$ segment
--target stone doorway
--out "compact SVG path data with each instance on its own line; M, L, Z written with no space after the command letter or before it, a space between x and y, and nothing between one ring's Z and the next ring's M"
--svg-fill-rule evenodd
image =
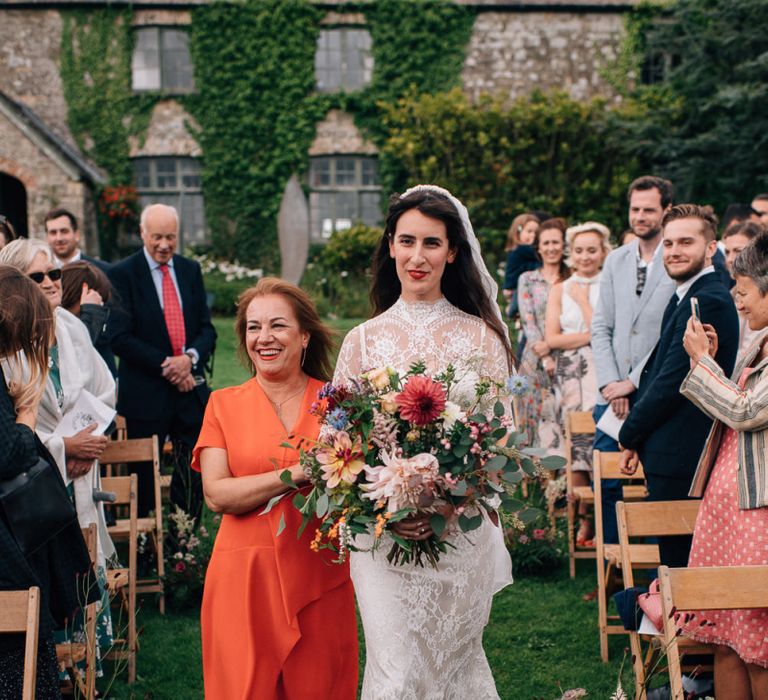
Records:
M6 173L0 172L0 213L8 218L17 234L24 237L29 237L28 226L27 193L22 181Z

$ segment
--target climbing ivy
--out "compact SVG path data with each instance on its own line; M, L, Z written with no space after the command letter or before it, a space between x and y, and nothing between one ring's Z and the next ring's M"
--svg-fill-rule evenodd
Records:
M353 93L321 94L315 93L314 56L324 11L305 0L247 0L239 4L221 3L198 7L193 12L191 44L199 95L188 103L201 128L199 139L204 152L204 182L207 212L217 251L274 268L276 253L276 218L285 182L293 172L305 172L317 123L334 107L353 114L360 130L380 146L386 137L381 118L384 105L392 103L410 89L430 94L458 84L466 44L470 37L474 17L465 8L444 0L419 1L379 0L375 3L350 3L333 8L339 13L364 13L373 41L374 74L370 86ZM386 158L381 168L385 191L393 186L399 172L389 167Z
M61 44L61 73L70 129L82 152L106 171L111 184L126 185L132 182L132 170L129 158L128 137L146 132L152 108L159 98L153 95L134 95L131 86L131 64L132 42L130 28L131 10L108 7L97 11L76 10L63 12L63 26Z
M193 7L190 42L197 93L180 99L200 128L194 133L203 151L203 173L206 210L216 253L260 263L270 269L277 267L276 220L284 185L293 172L304 173L308 165L307 154L318 124L333 107L351 113L364 135L381 147L387 136L382 120L384 110L410 91L429 95L458 85L466 46L471 35L474 13L448 0L378 0L374 3L354 2L333 7L336 13L363 13L373 41L374 70L371 85L354 93L320 94L315 91L314 58L324 10L311 0L244 0L237 2L217 2ZM111 185L130 184L129 136L144 136L154 106L163 94L134 94L131 89L132 9L106 7L64 12L61 71L71 130L82 151L107 172ZM398 163L383 156L380 169L386 193L404 177Z

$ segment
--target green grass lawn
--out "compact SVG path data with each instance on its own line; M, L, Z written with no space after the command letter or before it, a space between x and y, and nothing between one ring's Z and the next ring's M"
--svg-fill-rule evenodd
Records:
M582 601L582 595L595 587L595 570L592 561L579 561L576 580L570 580L565 565L557 574L542 578L520 578L496 596L484 643L500 696L505 700L551 700L560 696L560 689L584 687L592 698L606 699L614 692L627 638L615 637L610 638L611 662L605 665L600 661L597 626L597 603ZM152 598L143 598L138 618L141 632L137 683L131 688L124 683L124 673L114 681L109 696L117 700L190 700L203 697L198 612L170 612L164 617L158 614ZM214 319L219 336L213 383L216 388L246 381L250 374L236 361L233 319ZM332 322L342 335L357 323L353 320ZM628 659L624 671L624 688L632 689L631 669Z

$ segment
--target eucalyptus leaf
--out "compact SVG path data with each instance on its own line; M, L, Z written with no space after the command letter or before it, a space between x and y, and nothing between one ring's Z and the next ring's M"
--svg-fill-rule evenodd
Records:
M500 417L504 415L505 411L503 404L499 401L496 401L495 405L494 406L494 414L496 417Z
M562 457L554 455L550 456L547 456L541 459L540 463L543 468L551 470L559 469L565 467L567 461Z
M284 517L284 514L281 513L277 531L276 536L280 536L284 529L285 529L286 525Z
M323 492L318 496L316 505L315 506L315 511L318 518L322 519L326 514L328 510L329 504L329 499L327 493Z
M508 458L503 455L496 455L487 461L484 467L485 471L495 471L502 470L506 466L508 462Z
M298 489L298 486L294 482L292 478L290 470L286 469L281 471L279 475L280 481L286 485L293 489Z
M469 517L464 514L460 514L458 522L461 530L466 533L479 528L482 523L483 516L479 514L475 516Z
M258 515L264 515L270 512L273 507L287 494L283 493L273 497L269 500L266 506Z
M300 492L295 494L292 502L295 507L300 511L306 503L306 497Z
M507 482L511 484L516 484L520 483L523 479L523 474L519 471L505 471L502 475L502 479Z
M429 518L430 526L437 537L440 538L445 530L446 524L446 518L442 515L438 513L433 513L435 514L431 514Z

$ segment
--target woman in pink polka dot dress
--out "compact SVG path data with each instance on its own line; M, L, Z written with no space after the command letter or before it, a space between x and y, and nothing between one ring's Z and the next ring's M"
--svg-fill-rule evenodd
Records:
M713 328L690 319L683 345L691 358L692 369L681 386L681 393L715 420L694 477L690 495L703 498L695 529L689 567L768 565L768 391L768 234L763 234L748 245L734 262L733 269L737 283L735 298L738 309L747 319L751 330L762 330L737 362L732 381L728 379L713 359L717 345L717 336ZM715 646L715 694L718 700L765 700L768 696L768 611L764 610L707 611L706 618L714 625L697 627L689 636Z

